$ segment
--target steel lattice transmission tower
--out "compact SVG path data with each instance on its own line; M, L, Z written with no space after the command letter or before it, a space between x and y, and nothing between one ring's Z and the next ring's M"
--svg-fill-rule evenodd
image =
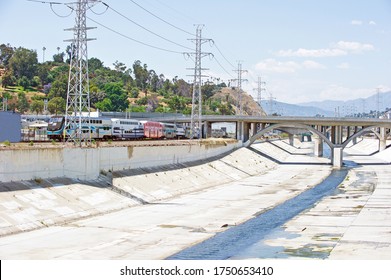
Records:
M244 70L243 71L241 62L239 60L238 65L238 69L233 71L238 72L238 78L236 79L231 80L233 81L237 81L238 85L237 87L238 89L238 101L239 115L242 115L242 108L243 110L242 101L242 81L247 81L247 79L242 79L242 74L248 72L247 70Z
M201 67L201 61L203 57L213 55L210 53L202 52L201 48L202 44L212 41L211 39L202 39L202 29L205 25L197 25L196 34L196 39L188 39L195 42L196 48L195 53L186 53L194 57L195 57L195 67L189 69L194 70L194 78L193 87L192 102L191 125L190 129L191 138L195 138L198 130L198 138L202 138L202 123L201 119L202 113L202 95L201 91L202 75L202 70L208 70Z
M263 91L267 90L261 86L266 84L266 83L261 81L263 80L261 78L260 75L258 78L258 82L256 90L257 90L257 101L258 105L262 108L261 102L262 100L262 91Z
M92 27L86 27L86 12L89 7L89 3L96 3L96 1L88 0L79 0L73 9L76 13L75 26L65 30L74 32L74 38L70 40L64 40L72 42L71 47L71 51L70 66L68 84L65 123L65 127L70 130L68 137L68 141L76 143L81 145L82 141L91 142L90 111L90 104L89 85L88 66L87 41L92 40L87 38L87 30L92 29Z

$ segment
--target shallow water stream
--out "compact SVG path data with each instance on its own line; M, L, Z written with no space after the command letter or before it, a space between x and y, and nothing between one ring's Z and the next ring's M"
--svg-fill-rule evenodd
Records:
M232 258L238 259L255 258L268 258L273 254L267 246L259 246L266 237L271 234L284 234L280 227L285 223L303 211L312 207L320 200L326 196L333 194L338 186L345 178L350 167L345 167L339 170L334 170L324 181L312 188L263 213L256 217L251 219L244 223L226 230L192 247L186 249L168 258L178 260L183 259L210 260L220 260ZM254 255L253 246L258 247Z

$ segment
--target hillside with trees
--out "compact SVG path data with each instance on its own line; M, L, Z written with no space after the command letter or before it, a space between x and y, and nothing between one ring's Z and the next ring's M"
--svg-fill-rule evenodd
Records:
M130 68L122 62L117 61L109 68L98 58L90 58L88 62L90 98L92 110L119 112L125 111L136 112L151 112L191 114L192 90L192 85L176 76L172 79L166 78L164 74L160 74L137 59ZM69 45L65 52L59 52L53 56L53 60L39 64L36 51L20 47L16 48L8 44L0 44L0 103L6 97L8 110L14 110L23 113L41 114L44 109L44 100L48 100L48 110L50 114L61 114L65 112L66 105L67 85L69 70L69 62L71 58L71 49ZM202 86L203 100L203 114L210 114L231 115L236 113L238 109L236 105L238 98L237 91L227 87L225 83L214 83L208 82ZM250 115L260 115L264 114L251 97L243 93L243 113Z

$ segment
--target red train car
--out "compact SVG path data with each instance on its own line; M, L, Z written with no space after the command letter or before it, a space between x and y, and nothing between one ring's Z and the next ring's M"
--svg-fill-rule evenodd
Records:
M163 124L159 122L149 121L142 121L144 128L144 134L145 138L154 139L160 139L164 138L164 133L163 128L164 130L164 126Z

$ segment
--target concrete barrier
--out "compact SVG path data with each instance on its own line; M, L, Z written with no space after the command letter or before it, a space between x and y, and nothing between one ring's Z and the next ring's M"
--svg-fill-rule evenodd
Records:
M75 147L55 147L19 149L0 149L0 182L4 182L62 177L84 180L93 180L97 178L101 172L112 171L148 167L154 167L171 164L175 164L207 159L233 150L241 146L241 142L218 140L212 141L190 142L186 145L152 146L134 146L112 147L81 148Z

